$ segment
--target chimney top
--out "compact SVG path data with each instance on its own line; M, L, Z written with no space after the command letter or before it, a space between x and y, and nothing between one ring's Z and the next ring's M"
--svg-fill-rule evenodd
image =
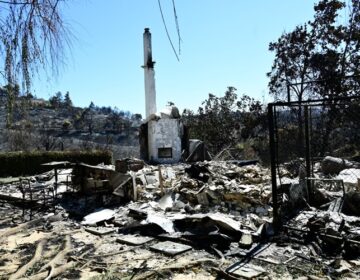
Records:
M144 29L146 34L147 33L149 32L149 28L146 28Z

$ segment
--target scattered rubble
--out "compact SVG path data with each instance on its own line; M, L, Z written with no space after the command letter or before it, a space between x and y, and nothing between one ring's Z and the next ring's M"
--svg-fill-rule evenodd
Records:
M303 185L302 180L283 169L281 182L294 182L281 185L286 191L282 211L287 211L288 219L279 233L274 235L270 171L254 161L210 161L158 166L147 165L137 158L117 161L116 166L92 166L79 164L70 169L59 169L55 183L55 170L33 177L8 180L0 185L0 279L49 279L57 277L64 279L102 279L107 275L116 275L117 279L170 279L176 276L192 277L193 272L197 279L294 279L305 276L309 279L344 277L357 279L360 272L360 214L357 206L360 198L357 182L338 178L354 173L355 165L327 175L319 164L315 178L309 179L309 192L296 191ZM33 196L24 195L25 180Z

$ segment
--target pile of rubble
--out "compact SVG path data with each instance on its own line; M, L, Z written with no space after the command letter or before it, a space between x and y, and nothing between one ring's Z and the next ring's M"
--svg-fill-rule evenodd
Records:
M321 210L308 205L287 223L282 234L274 235L270 171L253 161L213 161L184 164L151 166L137 159L127 159L116 162L115 166L92 166L78 163L71 169L62 169L55 175L54 171L27 179L28 184L27 193L23 185L24 179L7 181L0 185L0 242L1 246L0 277L14 279L130 279L294 279L304 276L314 279L343 275L356 279L360 270L357 232L360 228L360 218L348 216L338 211ZM323 191L319 188L313 188L324 194L332 191L341 197L342 188ZM24 205L25 201L31 201L33 206ZM331 200L333 209L339 209ZM294 180L299 184L299 175Z

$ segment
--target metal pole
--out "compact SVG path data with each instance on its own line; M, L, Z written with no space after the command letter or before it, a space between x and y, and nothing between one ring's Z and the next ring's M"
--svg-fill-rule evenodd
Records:
M54 168L55 170L55 185L54 183L55 191L55 195L57 195L58 180L58 171L56 167Z
M314 144L313 143L313 138L312 140L313 134L313 116L312 111L313 111L312 107L309 107L309 134L311 139L309 139L310 147L310 157L311 155L311 148ZM310 177L313 177L314 171L314 160L312 157L311 162Z
M269 135L270 154L271 170L271 175L272 189L273 211L273 217L274 231L277 232L279 227L279 219L278 198L277 190L276 169L276 150L274 126L274 108L272 104L270 104L272 103L268 104L268 113Z
M311 174L311 157L310 142L309 123L309 115L308 110L309 112L309 108L306 104L304 107L305 128L305 149L306 169L306 176L307 178L312 177ZM311 200L312 195L311 184L309 180L306 180L307 187L309 196L309 200ZM311 205L311 201L309 201L310 203Z

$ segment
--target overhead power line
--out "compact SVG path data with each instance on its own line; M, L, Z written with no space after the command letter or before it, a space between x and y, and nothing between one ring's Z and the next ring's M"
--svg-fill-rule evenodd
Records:
M164 16L162 9L161 2L162 1L158 0L159 9L161 14L162 19L168 39L170 43L174 53L178 61L180 61L178 54L175 49L174 45L172 41L169 33L167 27ZM177 18L175 6L174 0L173 2L174 11L175 15L175 20L177 24ZM179 39L180 42L180 38L178 26L177 27Z
M181 53L181 42L182 40L180 35L180 31L178 19L177 13L176 11L175 0L172 0L173 6L174 16L175 22L178 38L178 46L179 56Z

